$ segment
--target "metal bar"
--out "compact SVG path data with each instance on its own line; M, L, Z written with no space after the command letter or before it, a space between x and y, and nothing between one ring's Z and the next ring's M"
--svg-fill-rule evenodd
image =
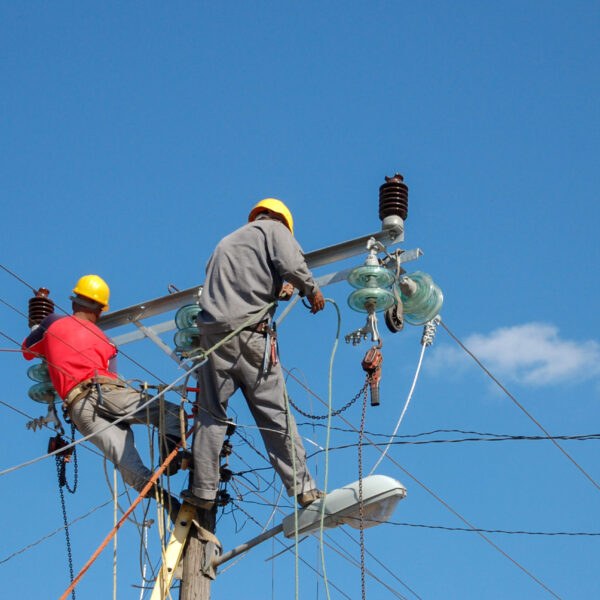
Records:
M101 329L106 330L131 323L134 320L144 319L176 309L187 304L192 304L196 302L202 290L202 286L196 286L191 288L128 307L100 317L97 324Z
M194 304L201 294L203 286L197 286L128 307L100 317L97 324L101 329L106 330L129 324L133 321L144 319L176 309L187 304ZM308 265L311 269L365 253L367 241L372 237L389 246L403 241L403 232L396 230L384 230L308 253L305 257ZM322 287L345 279L350 270L341 271L317 278L317 283ZM406 262L418 258L422 253L419 248L402 253L399 261ZM121 344L143 338L138 337L134 339L127 338L126 342L120 342Z
M127 333L112 337L111 340L118 346L124 345L132 342L141 340L147 337L141 330L135 330ZM171 320L146 328L156 334L159 334L174 330L176 327L175 322L172 318Z
M178 364L182 363L179 357L172 348L165 343L158 335L149 328L146 327L138 321L134 319L133 324L142 332L162 350L171 358Z
M216 567L263 542L264 541L280 533L283 529L283 523L264 532L258 536L220 556L214 559L213 566Z
M327 247L305 254L305 258L310 269L346 259L366 252L366 243L372 237L386 245L394 245L405 240L403 230L389 230L383 230Z

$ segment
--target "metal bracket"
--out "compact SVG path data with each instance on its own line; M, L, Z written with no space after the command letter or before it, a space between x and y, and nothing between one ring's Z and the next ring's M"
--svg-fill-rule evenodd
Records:
M202 562L201 571L205 576L213 580L216 580L216 572L214 562L221 554L221 546L209 540L205 544Z
M39 428L41 430L45 426L49 426L53 423L53 429L62 436L64 434L64 430L56 411L56 405L53 403L48 405L47 415L31 420L26 423L26 428L35 431Z
M378 324L375 312L368 314L365 326L346 335L345 338L346 343L351 343L356 346L364 339L365 341L370 334L371 336L371 342L380 342L380 335L378 329Z

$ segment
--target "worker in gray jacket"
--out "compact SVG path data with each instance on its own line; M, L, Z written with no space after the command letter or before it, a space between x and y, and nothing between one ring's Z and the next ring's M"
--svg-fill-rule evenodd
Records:
M227 407L229 398L239 387L244 395L250 410L260 430L271 463L285 485L289 496L296 494L298 503L304 507L322 496L308 470L305 451L293 417L287 413L282 370L276 356L276 345L268 337L273 332L270 326L275 307L271 308L264 316L210 354L206 363L199 368L198 376L200 388L193 443L194 473L191 489L182 492L182 498L201 508L210 509L214 504L219 482L219 456L227 430ZM307 265L300 247L293 235L293 221L291 213L281 201L269 197L259 202L250 213L248 223L221 240L207 264L205 283L199 304L202 309L197 318L202 348L210 348L253 316L258 315L273 301L290 297L294 287L309 300L312 314L324 309L324 299Z

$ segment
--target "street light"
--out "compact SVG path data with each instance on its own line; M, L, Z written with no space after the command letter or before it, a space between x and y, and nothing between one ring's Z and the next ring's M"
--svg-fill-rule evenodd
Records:
M315 501L305 508L298 510L298 535L314 533L320 529L321 515L324 505L324 528L332 528L345 523L357 529L361 527L359 481L328 493L325 498ZM406 496L406 488L398 481L390 477L382 475L373 475L362 479L363 528L371 527L386 521L390 518L398 502ZM214 568L281 532L288 538L296 536L295 516L293 513L284 518L281 524L269 530L213 560L212 564Z
M313 533L321 528L321 516L324 504L324 515L323 524L324 528L332 528L344 523L360 530L360 498L359 481L328 493L326 497L312 503L307 507L298 511L298 535ZM398 481L390 477L382 475L373 475L362 479L363 528L371 527L388 520L394 511L398 502L406 496L406 488ZM296 536L295 517L293 513L284 518L282 525L285 537L290 538Z

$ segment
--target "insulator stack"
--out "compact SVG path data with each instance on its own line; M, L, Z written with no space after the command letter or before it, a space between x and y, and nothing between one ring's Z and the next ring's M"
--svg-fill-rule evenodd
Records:
M392 177L385 176L386 183L382 184L379 189L379 217L382 221L384 229L392 228L398 224L398 218L402 219L402 222L407 219L408 209L408 188L403 181L403 175L396 174Z
M373 265L366 265L356 268L351 271L347 279L350 284L357 289L348 297L348 303L351 308L359 312L377 312L385 310L394 304L395 300L394 294L388 289L392 286L395 278L394 274L385 267Z
M178 329L174 336L174 341L177 352L188 352L199 347L200 341L200 335L196 325L196 318L201 309L197 304L185 305L178 310L175 316L175 322Z
M405 320L412 325L422 325L435 318L439 313L442 307L444 298L441 290L433 281L429 274L419 271L415 271L404 276L412 281L417 285L410 295L406 295L402 287L402 281L400 282L401 292L401 298L403 303Z
M45 317L54 312L54 302L48 297L50 292L47 288L41 287L36 293L36 295L29 300L28 325L30 328L40 323Z

